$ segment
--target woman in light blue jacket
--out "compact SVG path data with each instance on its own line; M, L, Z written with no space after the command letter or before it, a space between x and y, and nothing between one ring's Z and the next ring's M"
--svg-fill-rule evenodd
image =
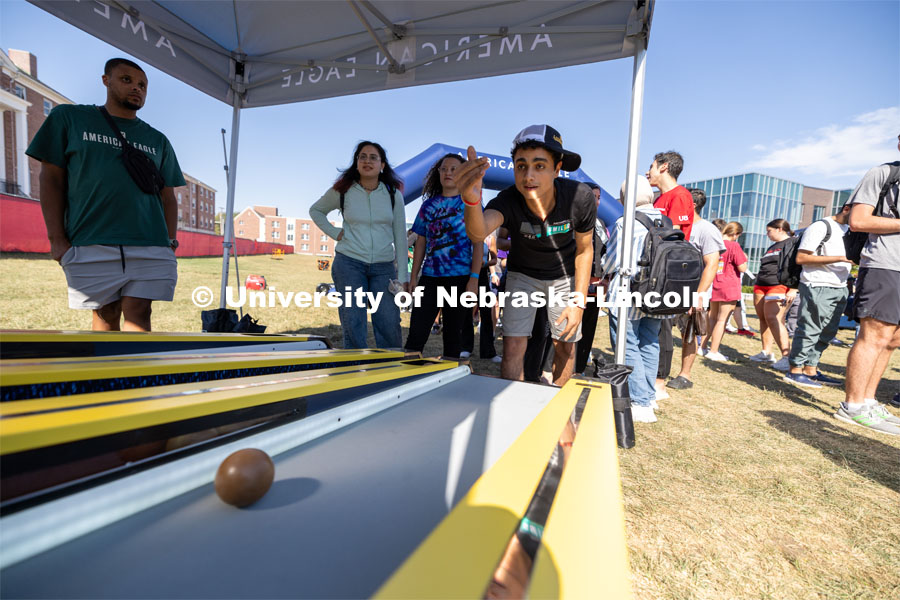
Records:
M404 285L408 282L405 216L402 183L389 164L383 147L374 142L362 141L356 148L351 166L344 170L332 186L310 209L310 217L322 231L337 240L335 258L332 265L332 275L336 290L343 295L358 289L375 294L381 300L372 314L375 343L378 348L398 348L402 346L399 310L389 289L390 280L398 278L397 265L401 265L399 279ZM343 305L339 310L344 348L367 348L367 307L359 305L354 296L351 305ZM334 210L340 210L343 218L342 228L332 225L326 217Z

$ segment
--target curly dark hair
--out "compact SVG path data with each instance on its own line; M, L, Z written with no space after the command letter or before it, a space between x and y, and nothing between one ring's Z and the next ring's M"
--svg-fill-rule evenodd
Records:
M447 159L454 159L458 161L462 164L465 160L457 154L449 153L443 156L433 164L427 173L423 187L423 198L427 199L439 195L443 195L443 188L441 182L440 167L443 161Z
M554 169L562 161L563 155L547 146L546 144L535 140L529 140L516 144L511 151L511 158L515 159L516 154L519 150L538 149L538 148L546 150L551 156L553 160L553 165Z
M670 151L659 153L654 156L654 161L656 161L658 166L662 166L664 164L668 164L668 169L667 171L676 181L683 170L683 158L677 151L670 150Z
M357 165L357 159L363 148L368 145L376 148L381 158L383 169L377 178L387 186L396 190L403 190L403 181L396 174L388 162L385 150L380 144L370 141L362 141L356 147L354 151L350 166L342 171L333 185L333 188L340 193L346 193L349 188L360 180L360 175Z

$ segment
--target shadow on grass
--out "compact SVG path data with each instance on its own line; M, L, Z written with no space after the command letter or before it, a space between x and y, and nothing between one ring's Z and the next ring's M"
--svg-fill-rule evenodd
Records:
M900 492L900 469L898 469L898 448L863 435L857 435L835 420L811 419L804 418L791 413L779 411L759 411L773 427L818 450L827 458L839 466L846 467L859 474L894 491Z
M823 405L815 395L783 380L783 373L770 368L761 367L753 363L718 363L706 360L703 365L708 369L748 384L754 387L768 391L781 394L794 403L814 409L828 415L832 414L832 408Z

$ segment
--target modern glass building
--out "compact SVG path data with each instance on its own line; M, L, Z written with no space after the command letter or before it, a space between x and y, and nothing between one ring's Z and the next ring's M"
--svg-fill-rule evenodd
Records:
M849 198L853 191L852 187L851 189L833 191L833 195L832 206L831 214L836 214L841 207L849 200Z
M786 219L795 229L801 220L803 185L795 182L756 173L749 173L681 184L687 188L702 188L707 196L707 202L700 215L705 219L712 220L717 218L740 222L744 228L744 233L738 241L749 258L749 271L757 273L759 260L771 243L766 234L766 224L777 218Z

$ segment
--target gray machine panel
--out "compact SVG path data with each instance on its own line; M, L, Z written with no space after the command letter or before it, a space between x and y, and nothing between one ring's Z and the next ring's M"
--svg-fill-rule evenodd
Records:
M557 392L555 388L470 375L277 457L276 480L268 494L254 506L240 510L221 503L210 484L1 571L0 596L12 598L226 598L367 597L374 593L516 438Z

